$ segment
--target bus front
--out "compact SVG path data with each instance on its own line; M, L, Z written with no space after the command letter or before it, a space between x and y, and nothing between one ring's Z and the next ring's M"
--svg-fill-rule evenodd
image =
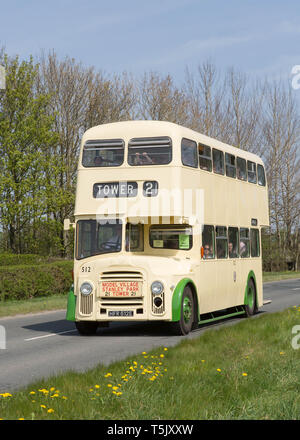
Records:
M199 259L192 257L191 249L199 237L194 235L190 220L183 215L182 204L176 205L181 197L173 188L180 190L182 186L179 148L175 148L177 136L171 123L134 122L109 124L88 130L83 137L78 172L75 211L75 238L74 291L68 318L74 320L78 331L83 334L94 334L99 326L104 326L113 321L133 321L160 320L171 322L176 332L184 334L189 332L196 317L196 298L193 291Z

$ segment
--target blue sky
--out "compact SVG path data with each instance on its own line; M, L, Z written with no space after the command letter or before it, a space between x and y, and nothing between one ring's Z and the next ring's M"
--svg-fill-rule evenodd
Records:
M120 73L124 71L139 75L147 71L155 71L165 74L169 73L179 82L183 82L186 66L193 72L200 63L209 58L219 67L225 69L232 66L254 77L258 76L271 78L290 77L292 67L300 64L300 0L208 0L153 0L149 1L125 0L50 0L0 0L0 47L5 46L6 52L11 55L19 54L22 59L27 59L29 55L38 56L42 50L48 51L54 49L60 58L67 55L87 66L91 66L108 73Z

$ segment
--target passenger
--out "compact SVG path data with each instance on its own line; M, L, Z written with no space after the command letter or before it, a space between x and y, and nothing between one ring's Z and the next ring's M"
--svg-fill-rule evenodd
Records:
M240 243L240 256L242 257L246 257L247 255L247 250L246 245L242 240Z
M228 247L229 257L232 258L237 258L238 256L237 251L236 253L236 249L233 249L233 243L231 242L228 243Z
M204 259L208 259L213 258L213 255L212 248L210 248L209 244L205 244L204 247L204 253L203 257Z
M94 165L97 166L103 166L103 160L101 156L96 156L94 159Z
M135 155L135 160L137 165L149 164L153 164L154 163L153 161L146 152L144 152L141 154L137 152Z

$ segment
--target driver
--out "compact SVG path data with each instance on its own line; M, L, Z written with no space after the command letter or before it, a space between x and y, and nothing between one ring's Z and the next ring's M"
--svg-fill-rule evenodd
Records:
M114 229L114 235L107 241L103 243L102 247L107 250L121 251L122 241L122 229L121 227L117 227L115 228Z

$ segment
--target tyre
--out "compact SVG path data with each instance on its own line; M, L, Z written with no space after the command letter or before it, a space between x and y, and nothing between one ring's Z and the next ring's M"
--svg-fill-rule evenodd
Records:
M194 308L195 307L194 302L193 295L190 287L186 286L184 289L182 297L181 308L180 321L171 323L172 331L177 335L187 335L191 330L193 326L195 313Z
M253 316L257 311L256 300L256 291L254 282L252 278L251 278L248 283L247 288L247 303L249 303L245 305L245 313L247 317Z
M78 331L81 335L92 335L96 334L98 326L98 323L94 321L82 321L78 322L75 322L75 325Z

